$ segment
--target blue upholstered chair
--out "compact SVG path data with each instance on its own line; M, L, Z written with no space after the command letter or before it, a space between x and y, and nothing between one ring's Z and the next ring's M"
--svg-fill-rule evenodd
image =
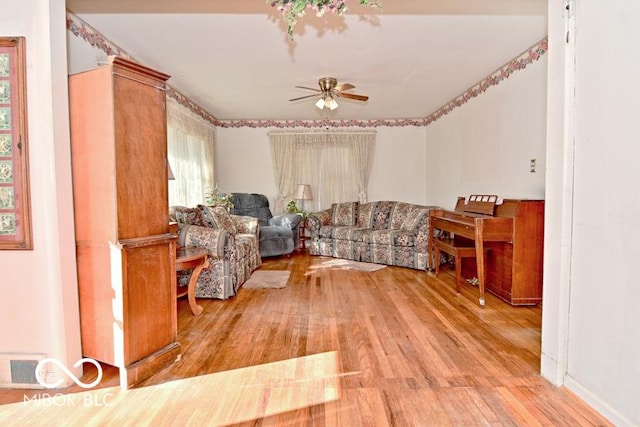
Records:
M259 226L259 250L261 257L268 257L286 255L290 254L298 248L299 240L299 227L301 216L294 214L289 214L274 216L270 210L268 198L264 194L248 193L232 193L231 200L233 204L230 213L234 215L247 216L258 218Z

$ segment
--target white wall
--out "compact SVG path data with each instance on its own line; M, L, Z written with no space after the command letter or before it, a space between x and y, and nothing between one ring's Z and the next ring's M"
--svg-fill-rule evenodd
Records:
M518 198L543 199L545 183L546 101L546 55L525 69L513 73L511 77L443 117L426 128L427 152L427 193L434 204L452 209L458 196L473 194L494 194L506 198ZM537 173L530 173L530 159L537 159Z
M377 129L376 149L372 174L369 185L369 200L395 200L423 204L429 202L429 196L426 192L426 170L423 165L426 161L425 129L417 127L384 127ZM269 129L239 128L218 128L216 132L216 179L220 188L228 192L252 192L265 194L273 205L276 194L276 190L268 135Z
M614 2L588 1L575 2L575 145L573 227L568 355L566 384L587 400L592 400L603 412L611 411L612 418L619 425L640 425L640 311L637 306L640 298L636 264L640 258L638 239L640 235L640 198L634 186L639 181L640 135L640 87L637 82L640 71L640 52L637 47L640 31L637 18L640 14L640 3L636 0L619 0Z
M80 358L80 345L71 183L67 88L65 14L64 2L45 0L0 0L2 36L26 36L29 171L34 249L30 251L0 251L0 291L3 295L0 301L0 352L42 353L57 358L70 367Z
M377 129L377 142L372 174L369 186L369 201L382 200L402 201L419 204L431 204L432 197L427 191L426 185L429 174L425 166L427 159L426 129L421 127L382 127Z
M268 134L268 129L257 128L216 128L215 164L216 183L225 192L236 192L259 193L266 195L273 207L277 190L274 178Z

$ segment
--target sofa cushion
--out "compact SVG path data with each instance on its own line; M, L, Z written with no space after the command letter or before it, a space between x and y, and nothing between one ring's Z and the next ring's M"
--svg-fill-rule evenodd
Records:
M388 229L391 210L392 210L396 203L397 202L391 201L380 201L376 203L373 213L373 229Z
M375 246L383 246L394 247L398 246L409 247L414 247L416 242L416 234L414 231L404 230L371 230L367 233L364 234L365 242Z
M234 222L226 208L219 206L212 206L198 205L207 226L212 228L228 230L230 233L235 234L238 232Z
M191 208L183 206L171 206L169 209L169 215L170 221L175 221L179 223L193 225L202 226L206 226L206 223L203 217L200 209L196 208Z
M411 210L404 220L399 228L403 230L414 230L418 229L420 225L424 222L428 213L426 209L416 208Z
M363 233L369 229L364 229L359 227L356 225L354 226L339 226L333 227L332 234L333 239L338 240L344 240L356 242L363 242Z
M354 225L356 224L358 208L358 202L344 202L340 203L333 203L331 209L331 225L345 226Z
M359 205L358 210L358 216L357 223L358 227L363 228L373 228L374 218L374 211L376 206L376 202L368 202Z
M388 228L391 229L400 229L405 219L412 210L413 206L412 204L402 202L398 202L394 204L394 205L390 213L389 225Z
M334 231L335 227L331 225L324 225L320 227L318 231L318 237L323 238L333 238Z

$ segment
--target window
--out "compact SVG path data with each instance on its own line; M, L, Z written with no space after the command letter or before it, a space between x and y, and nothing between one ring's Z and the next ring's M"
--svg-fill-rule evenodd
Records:
M205 193L214 187L214 146L215 130L214 126L207 122L173 99L167 97L167 122L168 160L175 179L169 182L169 206L177 205L190 207L204 203Z
M298 184L311 184L313 193L312 212L330 207L331 203L349 201L367 202L367 189L374 155L376 133L371 131L339 131L307 132L269 132L278 195L275 208L278 213L283 212L287 203L292 199Z

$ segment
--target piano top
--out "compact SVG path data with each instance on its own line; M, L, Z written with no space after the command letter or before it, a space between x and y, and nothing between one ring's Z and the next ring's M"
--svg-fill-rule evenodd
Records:
M471 195L466 198L459 198L455 208L456 211L470 213L488 215L493 216L497 204L502 202L497 195Z
M518 209L521 203L526 202L535 202L539 203L544 201L529 199L525 200L521 199L502 199L496 198L495 203L489 201L475 201L475 203L470 199L474 196L469 196L469 198L463 197L458 197L455 209L456 213L472 217L486 217L486 216L515 218L518 213ZM479 195L478 197L493 197L491 196Z

